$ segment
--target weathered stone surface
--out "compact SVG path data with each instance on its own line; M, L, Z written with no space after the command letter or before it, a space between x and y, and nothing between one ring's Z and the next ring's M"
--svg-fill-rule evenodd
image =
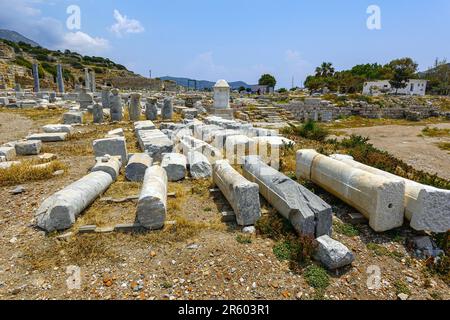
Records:
M187 159L185 155L176 153L163 154L163 158L161 163L161 167L166 170L167 175L169 181L178 181L184 179L186 175L187 165Z
M47 133L66 133L70 134L73 132L73 128L71 125L63 124L49 124L51 125L46 125L42 127L43 131Z
M249 180L258 184L260 192L264 197L282 216L290 221L296 231L300 234L316 238L325 235L331 236L332 230L332 208L318 196L283 174L262 162L260 158L256 156L249 156L244 158L244 176Z
M122 121L123 119L123 112L122 99L117 89L113 89L111 92L112 94L110 97L110 111L111 121Z
M105 108L110 108L110 90L111 92L110 87L105 86L103 87L102 88L102 107Z
M242 176L225 160L221 160L214 163L213 178L214 182L219 188L233 209L236 215L236 220L239 225L244 226L254 225L261 215L259 196L259 188L257 184L249 181Z
M322 263L327 268L331 270L341 268L350 264L354 261L354 256L352 252L344 245L338 241L334 240L327 235L325 235L316 239L318 246L314 258Z
M156 120L157 118L158 113L157 104L157 99L153 98L147 98L146 106L145 111L146 119L149 120Z
M108 131L107 135L108 139L110 137L124 137L124 132L123 128L118 128L110 131Z
M113 180L109 174L100 171L91 173L54 194L45 200L36 212L37 224L38 226L48 232L70 228L74 223L77 217L85 209L101 194L106 191L108 187L112 184Z
M172 99L170 98L165 98L164 100L164 104L161 110L161 115L163 120L168 120L172 119L173 115L173 106Z
M37 155L40 153L42 146L42 142L39 140L30 140L26 141L20 141L15 144L15 150L17 155L27 156L30 155Z
M4 162L0 162L0 169L7 169L13 166L18 165L22 162L19 161L8 161Z
M36 134L32 134L26 137L28 138L25 139L30 140L39 140L43 142L56 142L65 141L67 136L67 133L40 133Z
M96 163L94 167L92 168L91 172L102 171L108 173L112 178L115 181L119 175L121 166L122 166L121 160L120 156L116 156L104 155L106 156L98 157L96 159Z
M257 155L257 146L254 140L243 135L233 135L228 137L227 138L225 144L226 153L226 157L231 163L236 164L243 164L242 156L251 155Z
M102 105L98 104L94 104L93 107L92 111L93 113L93 122L96 123L103 123L104 121L104 116L103 109Z
M83 121L83 116L82 112L78 112L70 111L72 112L68 112L63 115L63 123L66 124L81 124Z
M137 132L138 138L141 150L147 153L156 161L162 161L162 154L167 153L171 153L173 150L173 142L163 133L159 130L141 130Z
M360 169L373 174L395 180L401 181L405 183L404 205L405 209L405 216L410 222L411 227L420 231L429 231L438 233L442 233L450 230L450 190L444 190L421 184L411 180L403 178L379 169L365 165L356 161L354 161L352 157L344 155L332 155L333 158L342 162L354 168Z
M38 158L41 160L48 161L56 160L57 159L57 155L50 153L45 153L41 155L40 154Z
M405 186L404 182L375 175L359 169L356 169L344 163L325 156L318 153L314 150L301 150L297 152L297 177L310 180L347 203L357 209L367 218L372 229L378 232L382 232L402 226L404 218L403 199L405 190Z
M124 137L112 137L110 138L100 139L93 141L93 146L94 152L96 157L101 157L106 155L115 156L121 156L122 165L125 165L127 163L128 157L126 145L126 141Z
M129 116L130 121L139 121L142 109L141 104L141 94L137 93L134 93L130 95L129 115Z
M202 179L211 177L212 173L212 168L210 163L208 159L202 153L195 151L191 151L193 152L189 152L187 158L188 158L189 168L191 176L195 179Z
M0 147L0 156L4 156L6 159L6 161L10 161L14 159L16 156L16 152L15 147L7 147L3 146L5 147Z
M138 121L134 123L134 126L136 134L140 131L143 130L155 130L156 128L156 127L152 121L148 120L146 121Z
M166 219L167 203L167 186L168 182L166 172L164 169L159 166L152 166L146 170L142 188L137 207L136 221L146 229L155 230L163 228Z
M125 172L126 178L130 181L138 182L142 182L144 178L147 169L152 166L153 160L148 154L144 153L136 153L131 156L126 167Z

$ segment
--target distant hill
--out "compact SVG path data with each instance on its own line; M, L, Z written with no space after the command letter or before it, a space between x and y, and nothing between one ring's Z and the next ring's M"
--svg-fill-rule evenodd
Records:
M29 39L17 32L9 30L4 29L0 29L0 39L2 39L10 41L16 43L22 42L34 47L39 47L40 45L34 41Z
M185 78L181 77L176 77L167 76L163 77L160 77L161 80L166 80L175 81L179 86L188 87L188 82L190 89L194 87L194 79ZM215 86L215 82L204 80L197 80L197 90L211 89ZM250 88L250 85L242 81L237 81L233 82L229 82L229 84L232 90L240 88L241 86L245 88Z
M436 71L436 67L432 67L425 71L421 72L418 73L419 77L425 77L431 73L435 71ZM450 63L448 63L445 65L442 66L447 66L445 67L450 68Z

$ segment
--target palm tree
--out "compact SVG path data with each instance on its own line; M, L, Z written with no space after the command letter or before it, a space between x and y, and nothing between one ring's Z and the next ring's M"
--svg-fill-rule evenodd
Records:
M334 66L333 68L332 63L328 62L323 62L320 67L317 67L315 71L316 72L316 76L321 77L329 77L334 75L335 71Z

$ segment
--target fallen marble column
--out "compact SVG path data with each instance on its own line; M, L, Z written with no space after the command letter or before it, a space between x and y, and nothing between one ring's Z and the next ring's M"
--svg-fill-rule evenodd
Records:
M29 140L25 141L18 141L15 145L15 150L17 155L27 156L32 155L37 155L40 153L42 146L42 142L39 140Z
M447 232L450 228L450 190L444 190L421 184L411 180L403 178L379 169L365 165L359 162L353 160L352 156L340 155L332 155L331 157L355 168L363 170L373 174L391 179L402 181L405 183L405 193L404 198L405 216L410 222L411 227L420 231L429 231L437 233Z
M112 138L99 139L93 141L93 146L94 152L96 157L101 157L106 155L115 156L120 156L123 165L127 164L128 157L125 137L110 137Z
M39 208L36 213L37 225L45 231L50 232L57 230L62 230L70 228L75 222L76 218L100 195L106 191L113 181L111 175L102 171L98 171L89 174L46 199Z
M42 127L43 131L46 133L66 133L70 134L73 133L73 128L71 125L59 124L49 124L51 125L46 125Z
M211 177L212 173L212 168L210 163L208 159L201 153L197 151L191 151L193 152L189 152L187 157L188 159L189 168L191 176L195 179L203 179Z
M350 264L354 261L354 255L346 246L339 242L333 239L326 235L316 238L317 248L313 258L324 264L326 268L330 270L334 270L346 266Z
M161 163L161 167L166 171L169 181L173 182L181 180L185 178L186 174L187 163L187 159L185 155L177 153L169 153L164 155Z
M219 188L235 212L238 225L245 226L254 225L261 215L259 196L259 188L257 184L249 181L242 176L225 160L216 161L213 171L213 178L214 182Z
M43 142L58 142L65 141L67 136L67 133L63 132L64 133L44 133L32 134L26 137L27 140L39 140Z
M142 182L144 178L147 169L152 166L153 160L148 154L144 153L136 153L131 156L125 169L125 175L127 180L135 182Z
M362 170L353 168L348 165L320 154L313 150L301 150L297 152L297 177L313 181L313 182L358 210L369 220L369 224L374 231L381 232L393 229L402 226L404 218L403 199L405 190L405 186L404 182L375 175Z
M155 230L163 228L165 223L167 207L167 189L168 181L166 171L159 166L152 166L146 170L140 195L138 202L136 218L137 222L146 229Z
M115 181L119 175L121 166L122 166L121 160L120 156L116 156L104 155L106 156L98 157L96 158L96 162L95 166L91 169L91 172L102 171L107 173L111 175L112 179Z
M245 177L249 180L258 184L260 192L267 201L285 218L290 221L295 230L300 234L316 238L325 235L331 236L332 230L332 208L327 203L307 189L278 171L267 165L257 156L249 156L244 158L243 168Z

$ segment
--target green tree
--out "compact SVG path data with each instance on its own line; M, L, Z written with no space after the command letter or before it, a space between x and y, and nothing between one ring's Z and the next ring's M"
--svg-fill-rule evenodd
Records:
M335 71L335 70L331 62L324 62L320 65L322 66L317 67L315 71L316 73L316 77L331 77L334 75Z
M273 76L269 74L263 74L259 80L258 83L260 85L266 85L270 87L275 88L277 82L274 76Z
M410 58L400 58L402 59L397 59L390 62L388 66L392 69L393 75L392 79L389 81L391 85L396 91L397 94L398 89L406 88L408 80L414 78L417 72L418 64Z
M278 93L286 93L287 91L287 89L285 88L280 88L278 91Z
M238 90L239 94L240 93L246 90L247 89L243 86L240 86Z
M434 94L441 95L450 95L450 63L447 63L446 59L441 60L436 59L434 66L429 70L425 72L422 78L428 80L428 91Z

